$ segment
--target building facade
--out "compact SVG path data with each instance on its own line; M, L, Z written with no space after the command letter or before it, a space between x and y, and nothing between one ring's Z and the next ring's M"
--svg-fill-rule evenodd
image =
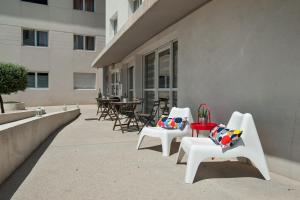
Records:
M0 0L0 62L7 62L24 65L28 71L28 87L24 92L20 92L8 96L4 96L4 101L20 101L25 102L26 106L58 105L69 104L84 104L95 103L95 98L98 92L99 86L102 81L102 75L100 76L98 70L90 68L91 63L103 48L105 44L105 0L100 0Z
M106 95L113 95L143 97L145 101L145 109L149 108L154 99L161 97L169 97L169 106L190 107L195 114L199 103L208 103L212 110L213 120L218 123L226 123L233 111L248 112L253 114L265 154L271 171L296 179L300 181L300 133L300 96L299 89L300 59L299 55L300 45L300 28L299 24L300 16L300 2L296 0L281 1L277 0L251 1L230 0L226 1L216 0L207 1L153 0L144 0L139 7L132 12L132 6L135 1L109 0L106 4L106 28L107 37L106 46L94 61L93 66L103 69L103 90Z

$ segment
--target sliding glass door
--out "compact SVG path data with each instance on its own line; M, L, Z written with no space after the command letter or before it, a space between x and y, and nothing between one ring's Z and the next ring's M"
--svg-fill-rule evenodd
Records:
M162 48L160 48L153 52L144 56L144 86L143 88L144 92L145 106L144 108L146 112L151 111L152 106L155 99L163 98L167 98L169 103L168 102L168 107L177 106L177 59L178 55L177 51L178 47L177 42L173 42L168 45Z
M128 68L128 96L129 100L133 100L134 96L134 67L132 66Z
M154 52L145 56L144 61L145 61L144 70L144 108L146 112L150 112L152 108L153 103L155 98L155 56L156 56Z

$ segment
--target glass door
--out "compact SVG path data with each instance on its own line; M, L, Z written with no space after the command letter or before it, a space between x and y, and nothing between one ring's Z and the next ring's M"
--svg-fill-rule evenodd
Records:
M144 108L145 112L151 112L155 97L155 52L154 52L145 56L144 71L144 103L145 107Z
M155 51L149 54L144 57L144 92L145 106L144 108L146 112L150 112L152 107L154 99L164 98L168 100L168 106L169 110L173 106L177 106L177 70L178 46L177 42L172 42L166 46Z
M111 74L111 95L114 96L120 96L120 91L121 93L120 88L121 90L120 85L120 71L113 71Z
M134 96L134 67L132 66L128 68L128 96L129 100L133 100Z

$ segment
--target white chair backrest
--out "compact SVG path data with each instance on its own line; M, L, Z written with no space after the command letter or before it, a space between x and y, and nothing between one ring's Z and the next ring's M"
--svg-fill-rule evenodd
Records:
M249 113L242 114L242 113L235 111L232 115L228 123L227 128L232 129L238 129L243 131L242 136L241 134L242 142L243 142L245 147L262 151L263 153L263 150L260 141L255 124L252 115Z
M229 121L226 127L230 129L240 129L241 127L242 122L243 120L244 114L241 113L237 111L233 112Z
M193 121L193 119L190 108L181 108L173 107L170 112L169 117L170 118L179 117L183 118L187 117L187 121L190 123L194 122Z

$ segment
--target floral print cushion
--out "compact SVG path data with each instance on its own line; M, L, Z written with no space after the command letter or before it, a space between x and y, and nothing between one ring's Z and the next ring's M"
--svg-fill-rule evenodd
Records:
M212 129L209 136L216 144L221 145L222 148L225 148L230 147L237 143L237 142L242 134L242 131L240 130L231 130L225 127L225 125L221 124Z
M159 127L167 129L178 129L183 130L185 126L186 123L185 123L181 117L169 118L167 117L169 116L164 115L163 114L157 123L157 127Z

